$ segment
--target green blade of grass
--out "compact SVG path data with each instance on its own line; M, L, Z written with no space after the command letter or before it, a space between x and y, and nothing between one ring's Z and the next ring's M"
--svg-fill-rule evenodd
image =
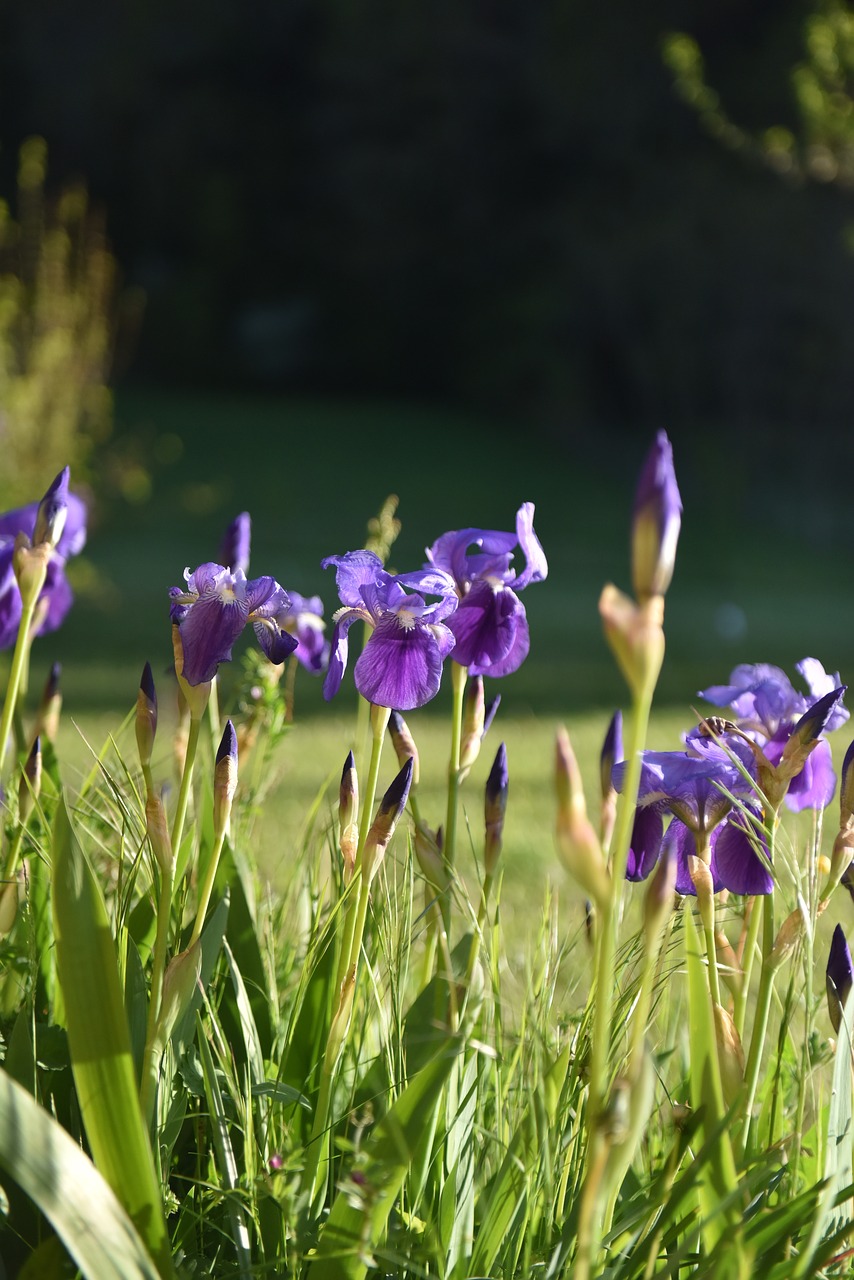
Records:
M429 1113L443 1090L461 1045L458 1040L448 1040L424 1069L413 1077L363 1148L365 1159L358 1169L359 1179L339 1192L321 1232L316 1257L309 1271L310 1280L362 1280L371 1264L370 1253L382 1236L390 1213L417 1148L424 1117Z
M95 1280L157 1280L160 1275L131 1220L103 1177L62 1127L21 1087L0 1069L0 1163L49 1220L85 1277Z
M741 1232L741 1214L738 1208L738 1178L728 1130L722 1124L725 1114L719 1067L714 1014L698 936L689 901L684 909L685 947L689 992L691 1062L691 1094L693 1108L703 1111L704 1129L707 1137L717 1125L717 1140L708 1148L708 1157L703 1166L699 1182L703 1240L706 1249L711 1252L724 1234Z
M83 1122L95 1163L138 1228L163 1277L172 1277L171 1252L152 1155L138 1100L136 1077L117 966L115 947L103 898L92 870L73 831L64 798L58 806L53 835L53 908L58 980L62 991L74 1078Z

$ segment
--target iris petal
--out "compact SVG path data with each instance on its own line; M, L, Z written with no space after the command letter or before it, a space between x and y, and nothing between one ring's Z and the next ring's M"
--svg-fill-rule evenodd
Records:
M355 609L343 609L335 616L330 648L329 663L323 686L323 698L328 701L336 695L340 688L348 658L348 632L353 623L358 620L370 622L370 618L364 611Z
M355 666L354 677L359 692L369 701L377 705L407 711L423 705L437 694L441 682L442 656L438 641L429 628L416 626L404 627L395 616L380 619Z
M184 659L184 678L193 686L214 678L219 663L231 659L233 645L241 633L247 621L245 601L224 602L218 594L208 593L191 606L180 625Z
M476 582L447 622L456 637L455 660L463 666L487 669L509 654L514 644L521 605L514 593L506 589L495 590L487 582Z
M770 894L773 890L773 879L755 851L748 830L748 821L741 812L732 814L719 829L713 848L712 859L712 869L716 879L731 892L746 895ZM767 856L765 841L760 839Z
M627 864L626 878L631 881L641 881L647 878L658 861L663 835L663 820L661 812L656 808L637 808L635 815Z

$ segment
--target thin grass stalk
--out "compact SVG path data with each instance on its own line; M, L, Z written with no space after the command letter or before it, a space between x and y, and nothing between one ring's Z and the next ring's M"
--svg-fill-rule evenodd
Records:
M22 615L20 620L0 725L0 776L4 766L9 739L14 719L19 693L26 688L31 642L30 631L39 595L46 576L46 567L38 584L33 584L39 589L31 589L26 599L22 598Z
M653 692L652 688L644 688L634 700L626 746L627 771L611 847L611 895L602 905L596 944L594 986L596 994L594 1003L587 1116L588 1147L577 1240L576 1280L589 1280L601 1249L605 1207L601 1202L600 1188L608 1157L608 1142L602 1125L607 1101L617 944L616 929L620 914L634 813L641 774L641 752L646 740Z
M742 982L740 988L734 995L734 1022L739 1036L743 1041L748 997L760 926L763 916L762 904L756 897L752 897L750 914L741 961L742 965Z
M155 941L152 958L152 968L140 1094L140 1103L147 1126L151 1125L153 1114L160 1054L155 1044L157 1023L160 1010L175 878L174 859L169 869L161 872Z
M747 1154L749 1143L752 1111L754 1106L758 1087L761 1061L768 1026L775 974L772 957L776 934L774 904L774 892L764 895L762 910L763 924L762 965L753 1026L745 1074L746 1088L741 1146L742 1154ZM770 859L773 865L775 839L779 816L778 811L774 810L767 816L765 833Z
M187 747L178 801L171 836L171 844L176 858L178 858L184 829L195 761L202 723L201 717L191 717Z
M452 661L452 711L451 744L448 771L448 790L443 852L446 867L451 874L455 868L457 819L461 779L460 761L461 757L462 730L465 702L465 691L468 674L466 667ZM442 902L442 910L446 931L450 930L450 898L446 895Z

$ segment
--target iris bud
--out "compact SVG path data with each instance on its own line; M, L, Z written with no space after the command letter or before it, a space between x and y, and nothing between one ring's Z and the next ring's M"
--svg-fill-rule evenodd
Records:
M392 710L389 717L388 729L397 758L399 767L402 768L408 759L412 759L413 764L412 782L414 786L419 782L420 764L418 752L414 739L404 718L399 712Z
M463 715L460 757L460 774L466 774L478 758L484 732L485 716L485 704L483 680L482 676L478 675L470 679L466 691Z
M854 981L854 968L850 951L841 925L837 924L833 934L826 971L826 986L829 1016L835 1033L839 1033L842 1020L842 1012Z
M354 870L358 844L358 810L359 804L357 771L352 751L350 751L343 767L339 791L339 845L344 863L345 883L349 883Z
M623 760L622 724L622 714L619 710L614 713L607 731L600 756L600 780L602 803L600 818L600 834L603 849L608 851L616 819L617 793L613 785L612 774L614 765Z
M160 796L151 789L147 795L145 808L147 833L155 857L163 874L169 874L173 868L174 862L171 840L164 807Z
M415 827L414 846L417 860L422 873L430 886L437 894L445 892L448 888L449 880L442 853L441 828L435 834L422 823Z
M40 502L37 512L33 540L33 548L45 545L52 550L57 546L64 530L68 513L68 486L70 469L66 466L56 477Z
M373 823L368 832L363 853L362 874L367 883L371 883L378 870L395 829L396 824L404 810L408 797L413 771L413 760L409 758L384 795Z
M228 719L226 724L219 747L216 754L214 781L214 831L217 839L227 828L238 779L238 755L237 738L232 721Z
M730 1014L720 1004L714 1004L714 1013L716 1037L722 1089L724 1102L727 1107L731 1106L741 1090L744 1081L745 1059L742 1043L734 1022Z
M42 694L37 714L35 733L51 742L55 741L58 730L62 699L60 682L61 672L61 663L55 662L51 667Z
M135 726L139 757L143 770L150 766L153 747L157 726L157 718L158 712L156 691L150 664L146 662L140 681L137 702Z
M501 852L503 831L509 783L505 744L501 743L486 783L485 792L485 834L484 865L486 877L490 877L494 875Z
M556 737L555 775L558 804L557 827L557 841L558 851L565 866L596 906L602 907L610 898L610 879L598 838L588 818L579 769L566 730L561 728Z
M42 776L42 754L40 738L36 736L24 766L19 787L19 821L23 824L27 821L39 796Z
M674 570L676 551L681 525L682 505L673 465L672 446L664 430L658 432L652 448L646 457L640 476L635 499L632 532L632 573L635 596L640 605L654 596L663 596L669 587Z

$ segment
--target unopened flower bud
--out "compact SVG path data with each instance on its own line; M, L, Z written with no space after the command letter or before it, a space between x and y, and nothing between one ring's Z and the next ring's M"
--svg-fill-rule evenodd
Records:
M368 832L363 853L362 874L369 885L378 871L397 823L406 805L412 778L413 760L409 758L384 795L373 823Z
M600 784L602 801L600 815L600 835L603 851L608 852L616 819L617 793L613 783L612 774L614 765L623 761L622 714L619 710L614 713L607 730L600 755Z
M219 564L228 568L234 573L240 570L245 573L249 566L251 538L251 519L248 512L242 512L233 520L224 533L219 552Z
M52 548L48 541L36 546L32 546L26 534L20 531L15 540L12 559L13 568L24 608L34 607L45 584Z
M146 798L145 812L146 816L146 829L153 853L162 872L169 875L174 865L172 845L164 807L160 796L155 791L149 791Z
M460 769L463 774L467 773L478 758L484 732L485 716L485 704L483 678L479 675L471 678L467 686L464 705L460 754Z
M40 793L42 774L42 753L40 737L36 737L33 743L23 768L18 794L19 804L19 820L22 824L27 822Z
M33 540L34 548L45 544L53 550L59 542L66 523L68 512L68 488L70 469L66 466L56 477L40 502L37 512Z
M41 736L50 742L54 742L57 736L62 700L60 681L61 673L61 663L55 662L51 667L42 694L37 714L35 728L35 736Z
M742 1043L734 1022L730 1014L720 1004L714 1004L715 1028L722 1089L724 1102L727 1107L731 1106L741 1090L744 1081L745 1059Z
M603 906L610 898L610 880L598 838L588 818L579 768L566 729L560 728L556 740L556 785L558 804L557 827L557 847L564 865L597 907Z
M227 828L238 779L238 757L237 736L232 722L229 718L226 724L219 747L216 754L214 780L214 831L217 839Z
M157 726L157 697L150 663L146 662L140 681L137 702L135 728L140 762L143 770L150 766L153 747Z
M672 446L664 430L658 432L652 448L646 457L640 476L635 499L632 532L632 575L634 592L639 605L654 596L663 596L671 583L681 523L682 505L673 465Z
M800 773L847 687L844 685L832 690L814 703L796 723L789 738L786 743L777 769L787 782Z
M599 603L599 611L602 618L606 638L629 686L636 698L650 698L663 662L665 644L663 625L664 605L662 596L656 594L638 605L611 583L603 589Z
M343 860L345 883L349 883L353 875L358 845L358 780L355 762L352 751L350 751L343 767L339 791L339 845Z
M841 925L837 924L833 932L826 973L826 986L829 1016L835 1033L838 1034L841 1026L843 1009L854 981L854 967L850 951Z
M413 760L412 784L416 785L419 781L420 763L418 752L414 739L404 718L399 712L392 710L389 717L388 730L397 759L399 767L403 767L408 758Z
M501 743L486 783L485 792L485 830L484 867L486 876L492 877L496 870L502 847L503 830L509 784L509 778L505 744Z

